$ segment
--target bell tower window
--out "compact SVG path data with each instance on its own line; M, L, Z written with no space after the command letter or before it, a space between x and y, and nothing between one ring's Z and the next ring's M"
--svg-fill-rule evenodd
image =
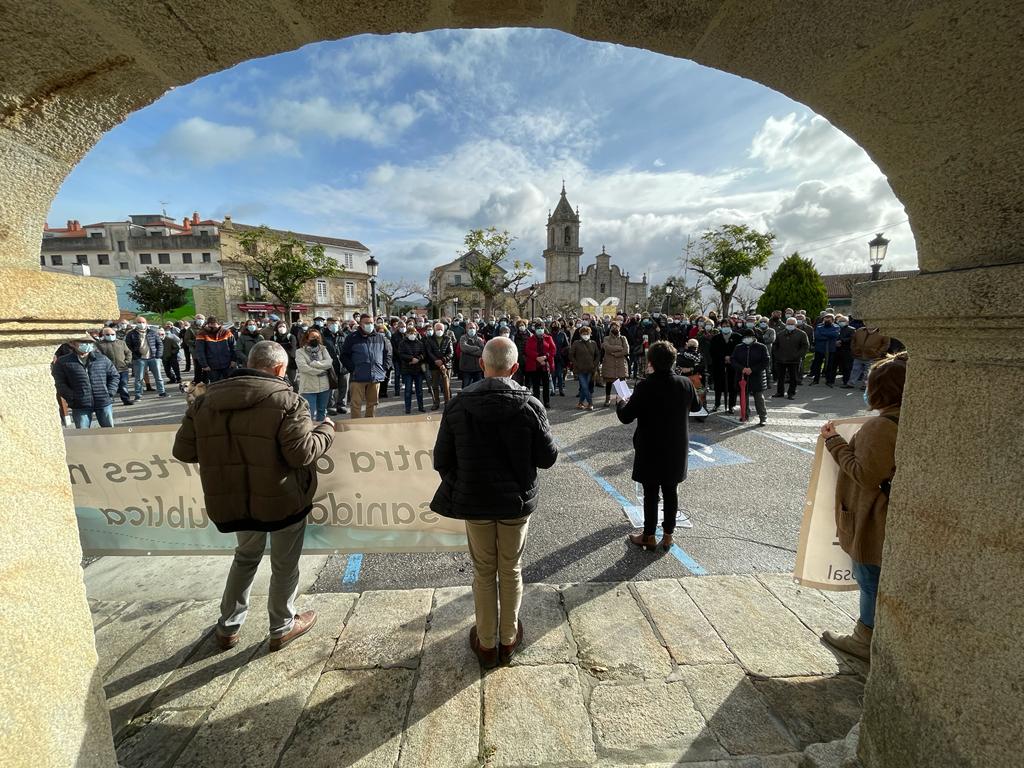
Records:
M572 243L571 231L571 227L567 225L564 231L564 244L569 247Z

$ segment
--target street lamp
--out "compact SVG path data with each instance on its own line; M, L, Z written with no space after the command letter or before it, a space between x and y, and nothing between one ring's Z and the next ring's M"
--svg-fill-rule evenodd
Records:
M665 297L662 308L662 312L667 314L671 308L671 299L674 289L674 278L670 278L666 281L665 288Z
M371 255L366 264L369 275L369 280L371 291L371 308L374 319L376 321L377 313L376 284L376 279L378 272L379 262Z
M530 294L531 310L530 317L531 323L536 316L535 305L535 296L539 286L535 283L530 286Z
M883 233L878 233L875 238L869 241L869 259L872 271L871 280L874 281L878 279L881 266L886 254L888 245L890 241L883 237Z
M459 298L457 295L453 297L452 302L453 300L454 310L453 315L457 316L458 314L458 310Z

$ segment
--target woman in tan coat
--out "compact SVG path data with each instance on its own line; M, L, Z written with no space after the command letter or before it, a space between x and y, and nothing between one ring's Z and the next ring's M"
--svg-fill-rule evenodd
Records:
M612 385L617 378L625 380L628 376L628 368L629 346L628 342L621 334L619 323L612 322L609 327L609 334L604 340L602 349L604 357L602 365L602 373L605 391L605 407L609 407Z
M870 662L870 648L875 622L875 610L891 484L896 470L895 455L899 419L907 366L906 352L877 361L869 373L865 398L868 407L878 411L878 415L866 421L849 443L837 433L831 421L820 429L827 448L840 467L836 496L836 518L840 547L852 557L854 576L860 588L860 616L852 635L840 636L826 630L822 637L830 646Z

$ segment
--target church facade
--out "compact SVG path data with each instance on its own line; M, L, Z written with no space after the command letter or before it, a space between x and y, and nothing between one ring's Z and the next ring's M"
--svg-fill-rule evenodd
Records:
M560 198L547 220L547 246L543 252L545 267L545 279L537 296L538 303L548 312L573 310L579 312L581 299L592 299L599 304L611 297L617 298L618 309L631 312L636 305L645 305L649 285L645 274L640 281L630 281L630 275L611 263L611 257L603 246L594 263L581 272L580 263L584 251L580 244L580 218L578 209L574 210L568 202L564 183Z

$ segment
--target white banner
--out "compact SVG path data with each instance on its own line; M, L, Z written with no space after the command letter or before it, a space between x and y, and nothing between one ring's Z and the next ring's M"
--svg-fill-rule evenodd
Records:
M435 515L428 507L440 480L432 465L432 452L439 424L436 416L350 420L339 422L333 446L318 462L318 489L308 521L304 554L460 551L467 550L464 522ZM235 535L219 533L206 514L198 466L179 462L170 454L177 426L82 430L66 434L67 458L83 550L86 555L136 555L233 554Z
M852 559L840 548L835 518L836 490L840 469L824 445L824 439L819 436L801 525L794 577L800 584L826 590L841 591L859 589L852 572ZM838 433L849 441L868 417L833 420Z

